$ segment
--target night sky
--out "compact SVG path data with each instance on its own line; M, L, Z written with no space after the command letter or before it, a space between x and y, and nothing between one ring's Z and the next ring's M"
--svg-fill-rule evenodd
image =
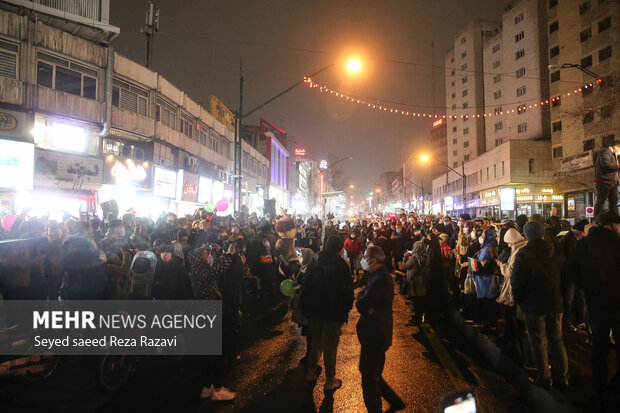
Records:
M359 57L363 63L363 72L355 76L347 75L341 66L327 70L314 79L332 88L350 92L355 95L418 106L407 110L433 112L432 86L434 77L436 107L445 107L443 62L445 54L452 46L454 34L473 18L499 20L505 3L499 0L386 0L366 1L344 0L313 1L289 0L226 0L210 1L188 0L156 0L155 5L160 8L160 29L155 38L153 68L195 100L207 106L210 94L214 94L232 110L238 108L240 61L245 81L243 106L246 112L310 74L331 63L342 65L351 57ZM428 147L430 124L428 119L413 119L374 110L301 86L244 120L249 124L257 124L262 116L288 133L289 139L306 148L310 159L326 159L328 154L338 157L352 156L354 160L343 162L344 172L359 193L369 192L383 170L397 170L412 151L422 151ZM121 27L121 34L112 43L118 52L145 65L146 38L140 31L144 23L148 0L112 0L111 5L111 23ZM432 76L432 42L435 46L435 72Z

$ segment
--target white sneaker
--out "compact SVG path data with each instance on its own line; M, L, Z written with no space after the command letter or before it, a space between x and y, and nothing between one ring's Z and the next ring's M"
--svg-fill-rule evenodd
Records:
M212 384L210 387L203 387L202 392L200 397L204 399L206 399L211 398L214 392L214 389Z
M224 387L222 387L218 389L214 389L214 390L211 396L211 400L216 401L227 401L232 400L238 395L234 392L232 392Z

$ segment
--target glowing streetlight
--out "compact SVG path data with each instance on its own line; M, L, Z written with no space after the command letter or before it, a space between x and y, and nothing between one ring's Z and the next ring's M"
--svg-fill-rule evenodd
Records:
M350 189L354 189L356 187L352 184L348 187L350 187Z
M361 62L357 59L351 59L347 64L347 68L350 72L355 73L359 72L361 69Z
M381 193L381 189L379 188L377 188L376 191L377 194Z
M428 155L424 154L420 156L420 160L423 162L427 162L429 159Z

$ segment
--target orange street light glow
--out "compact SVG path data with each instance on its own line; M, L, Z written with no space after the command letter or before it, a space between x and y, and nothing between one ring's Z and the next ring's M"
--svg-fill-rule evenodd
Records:
M360 71L361 69L361 63L360 61L356 59L352 59L347 63L347 67L350 72L356 73Z
M421 155L420 160L423 162L427 162L429 159L428 155Z

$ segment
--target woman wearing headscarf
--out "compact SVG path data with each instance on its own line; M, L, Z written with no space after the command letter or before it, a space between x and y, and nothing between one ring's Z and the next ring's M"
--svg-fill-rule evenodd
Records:
M415 325L419 325L423 320L424 315L426 311L426 299L429 265L430 261L426 245L422 239L414 243L412 253L405 255L404 264L408 289L404 292L408 297L412 298L414 314L411 321Z
M487 229L484 233L478 260L480 264L478 270L474 269L474 276L476 284L477 304L477 313L478 323L493 329L496 327L497 317L497 307L495 291L495 273L497 266L496 260L498 256L498 245L496 232L491 229Z

